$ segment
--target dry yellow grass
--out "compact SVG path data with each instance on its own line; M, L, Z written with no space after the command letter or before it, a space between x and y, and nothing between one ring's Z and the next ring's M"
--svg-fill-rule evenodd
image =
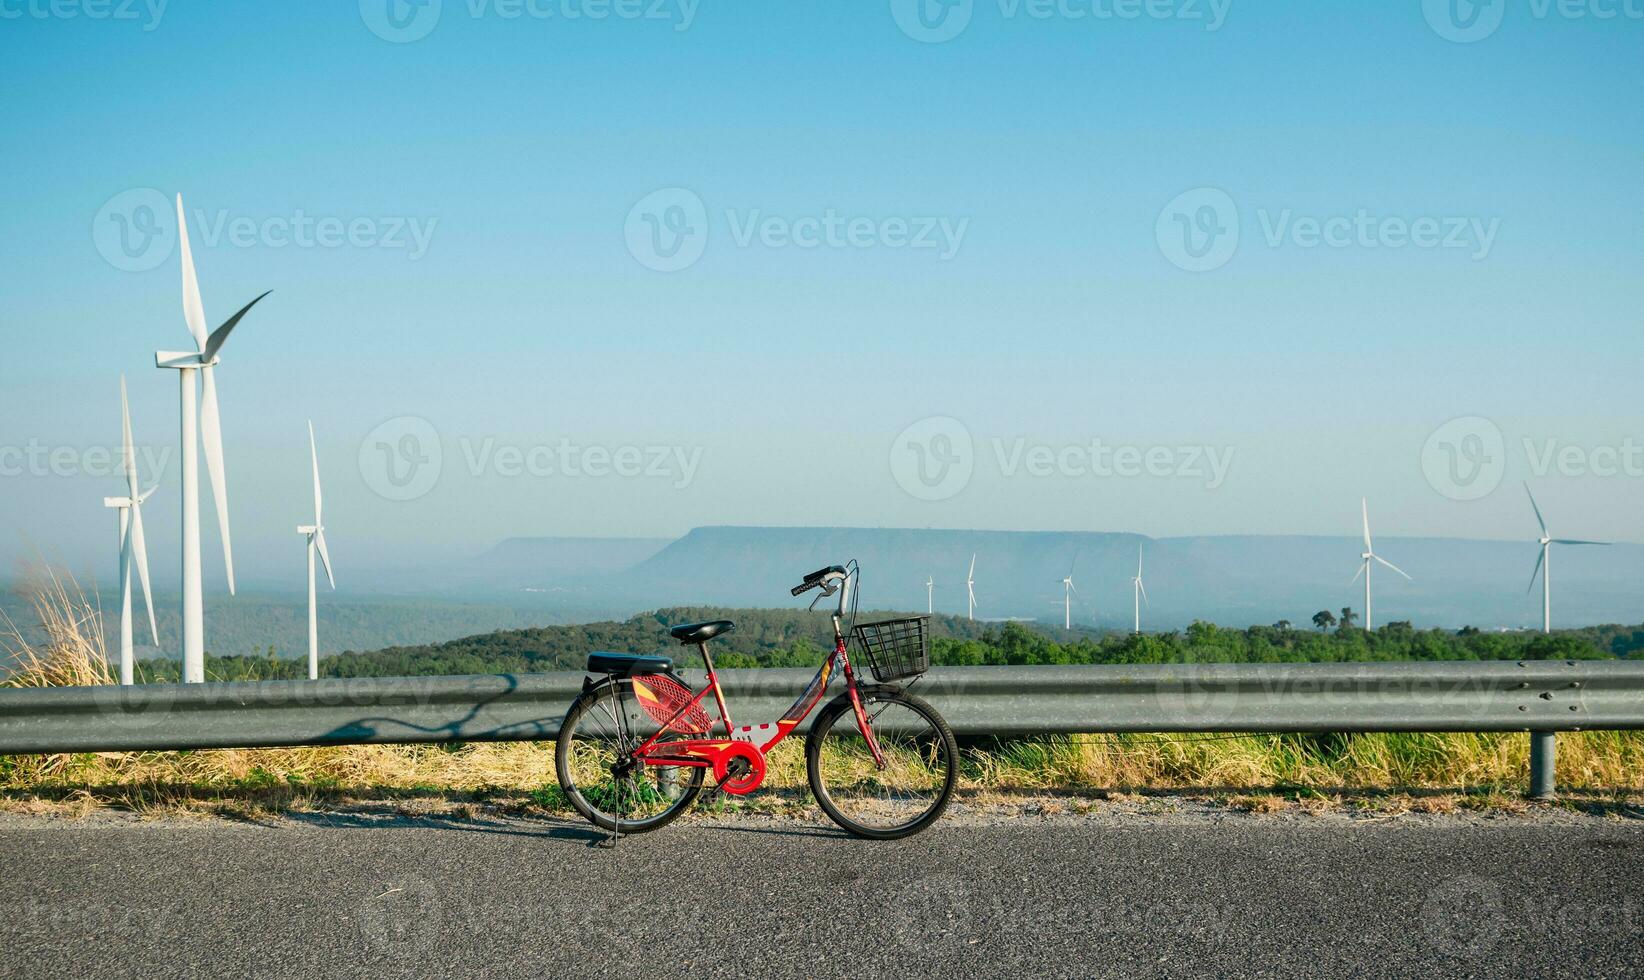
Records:
M1381 812L1450 810L1460 806L1511 805L1528 772L1528 738L1522 734L1371 734L1347 736L1087 736L1002 744L966 753L962 786L975 799L1026 792L1097 793L1111 799L1161 791L1217 796L1256 812L1337 807L1343 794L1376 794ZM475 743L456 746L378 746L0 757L0 805L17 811L45 806L76 811L105 804L152 812L186 810L201 804L277 809L362 800L428 798L461 804L474 799L505 798L563 811L554 780L552 746L546 743ZM28 593L39 627L28 632L0 618L0 648L19 668L5 686L34 687L114 683L102 641L101 613L72 578L37 569ZM1558 760L1560 788L1632 797L1644 790L1644 733L1597 732L1561 735ZM769 760L767 787L779 791L773 799L746 801L754 809L776 808L801 797L806 784L801 740L789 739Z

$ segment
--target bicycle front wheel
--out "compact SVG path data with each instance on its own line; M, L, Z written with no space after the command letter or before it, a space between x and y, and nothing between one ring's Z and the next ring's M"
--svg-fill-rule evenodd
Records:
M687 810L703 788L704 768L644 765L633 759L632 753L643 743L647 732L654 729L623 681L594 688L577 699L567 713L556 742L555 762L559 784L574 808L587 820L608 831L630 834L659 829Z
M834 700L821 712L807 739L808 782L819 805L830 818L852 834L870 839L897 839L920 832L940 817L957 785L959 748L947 722L925 700L891 687L861 688L860 693L869 725L882 754L883 764L875 761L847 692Z

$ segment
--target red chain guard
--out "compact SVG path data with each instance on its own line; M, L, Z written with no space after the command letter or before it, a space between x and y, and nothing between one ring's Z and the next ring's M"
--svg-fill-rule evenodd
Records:
M757 790L763 783L767 770L764 756L757 747L748 742L739 740L682 740L658 743L650 752L645 753L644 762L653 765L670 765L682 763L711 769L722 792L733 795L747 795ZM747 760L750 768L748 774L728 780L730 763L738 758Z

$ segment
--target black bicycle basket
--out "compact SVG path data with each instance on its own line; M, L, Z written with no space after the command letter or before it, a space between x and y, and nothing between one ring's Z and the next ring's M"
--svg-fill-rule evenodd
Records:
M859 649L863 652L876 679L882 684L922 674L930 668L929 617L916 617L868 624L856 625L853 630Z

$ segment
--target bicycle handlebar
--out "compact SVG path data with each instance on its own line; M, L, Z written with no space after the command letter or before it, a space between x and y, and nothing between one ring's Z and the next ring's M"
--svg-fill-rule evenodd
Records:
M792 595L796 597L812 589L823 587L828 577L835 574L844 576L846 569L838 564L820 569L805 576L803 582L790 590Z

